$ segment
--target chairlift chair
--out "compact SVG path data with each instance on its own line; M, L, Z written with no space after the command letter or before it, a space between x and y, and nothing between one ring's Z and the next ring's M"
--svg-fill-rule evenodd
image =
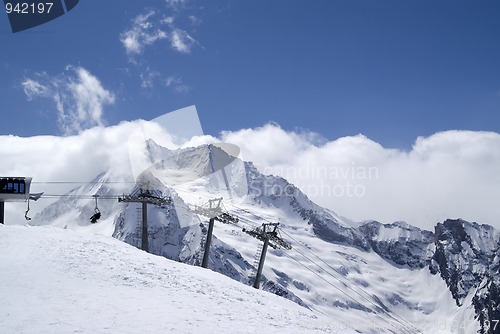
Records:
M101 217L101 213L98 207L98 203L97 203L99 195L95 194L97 195L93 195L93 196L95 199L95 206L94 213L90 218L90 222L93 224L97 223L97 219L98 221Z

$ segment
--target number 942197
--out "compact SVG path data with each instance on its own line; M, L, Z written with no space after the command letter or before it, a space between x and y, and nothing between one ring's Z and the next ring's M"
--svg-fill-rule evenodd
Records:
M15 13L18 14L49 14L52 8L54 3L50 2L28 3L14 3L6 2L5 7L7 14Z

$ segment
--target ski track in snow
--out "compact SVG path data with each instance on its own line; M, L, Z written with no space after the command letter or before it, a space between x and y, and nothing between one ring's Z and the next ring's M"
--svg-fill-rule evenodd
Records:
M235 333L355 333L344 329L340 330L336 324L323 317L280 297L251 288L212 271L175 262L149 254L109 237L48 227L0 226L0 269L2 280L0 287L0 326L2 333Z

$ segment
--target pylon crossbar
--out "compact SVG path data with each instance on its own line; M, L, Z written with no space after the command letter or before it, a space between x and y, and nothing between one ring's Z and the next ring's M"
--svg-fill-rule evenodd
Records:
M261 227L257 227L251 230L243 229L243 233L244 232L261 241L265 241L267 239L269 242L269 246L275 249L282 249L291 250L292 248L291 244L283 240L280 236L278 232L278 227L279 223L264 223Z
M118 199L119 202L129 202L142 203L146 203L158 206L162 206L164 205L171 204L172 202L171 198L167 197L157 197L150 195L141 194L139 195L125 195L119 198Z
M214 219L220 222L228 224L231 223L236 224L239 220L237 217L230 214L225 210L223 210L222 199L224 198L215 198L217 199L212 199L208 201L209 202L202 206L194 206L191 210L193 213L207 217L211 219Z
M196 214L204 216L210 218L214 218L223 213L222 212L220 209L213 209L207 208L200 206L194 206L192 210L191 211Z
M289 250L292 248L290 244L283 240L279 235L278 231L278 227L279 223L265 223L261 226L250 230L243 228L243 232L244 232L261 241L263 241L263 244L257 271L253 285L254 288L259 289L260 285L260 281L264 264L265 259L268 246L270 246L276 249L280 249L283 248Z
M118 202L135 203L142 203L142 239L141 246L144 251L149 252L148 230L147 217L147 204L151 204L157 206L164 206L173 203L172 199L168 197L157 196L161 193L158 191L154 191L152 192L148 190L146 191L139 189L128 195L123 195L122 197L118 198Z
M236 223L240 220L237 217L233 216L227 212L223 208L222 202L223 198L217 198L207 201L209 202L202 206L195 206L189 209L190 211L196 214L210 218L208 231L206 237L204 253L202 264L202 267L208 268L210 246L211 242L214 225L215 220L219 221L223 223Z

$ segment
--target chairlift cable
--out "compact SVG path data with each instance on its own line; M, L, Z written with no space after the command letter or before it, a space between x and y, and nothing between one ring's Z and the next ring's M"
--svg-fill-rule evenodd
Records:
M66 194L60 195L62 194L44 194L40 197L43 199L56 198L65 198L72 197L80 199L94 199L94 195L84 195ZM109 200L113 200L117 199L122 195L105 195L103 196L99 196L100 199Z
M332 266L322 259L309 248L305 247L288 233L284 231L281 232L294 241L309 252L315 257L329 268L335 272L335 270ZM307 257L295 247L294 249L300 254L311 262L323 270L323 271L337 280L341 283L345 284L337 277L320 265L313 261ZM370 303L376 306L380 306L376 304L376 303L362 295L357 291L351 288L350 286L346 285L347 288L352 291L356 294L361 298ZM416 329L414 325L409 322L395 312L391 311L396 317L400 319L412 328ZM357 288L361 290L365 294L370 297L372 296L361 287L357 285ZM391 318L395 318L389 313L382 307L385 313L387 313Z
M339 279L330 272L326 270L320 265L311 259L294 247L293 249L307 260L321 269L327 274L334 278L338 281L346 286L350 290L357 294L361 298L380 309L391 318L399 323L404 326L404 325L390 313L382 307L374 302L363 296L358 292L350 287ZM239 207L231 203L227 203L244 212L246 212L261 220L270 222L269 220L247 210ZM411 328L421 333L415 326L403 318L393 311L390 311L396 316L404 322ZM302 247L307 248L305 247L288 233L284 231L280 231L284 234ZM323 260L320 259L320 257L310 250L308 249L315 257L319 259L324 263L333 270L335 270ZM361 286L355 285L367 295L371 297ZM328 281L324 277L320 277L324 280L328 282L328 284L332 285L332 283ZM320 275L306 267L309 270L318 276ZM290 257L290 255L284 252L286 256ZM355 301L356 301L353 297L349 297ZM295 261L298 262L298 260L291 258ZM343 290L342 293L347 294ZM338 290L340 288L334 287ZM304 266L300 261L299 263Z
M387 312L384 308L370 300L361 295L356 291L347 285L338 278L333 275L318 264L294 247L293 249L308 261L321 269L327 274L331 276L344 285L363 299L376 307L381 309L385 313L389 315L393 319L399 323L401 323ZM358 302L355 298L351 296L317 273L313 271L304 264L291 256L285 252L284 252L286 256L290 258L304 267L336 289L340 292L356 302ZM266 219L255 214L245 209L239 207L233 204L229 204L236 208L248 213L262 220L267 221ZM292 238L289 234L284 231L281 232L286 235L296 242L298 244L302 246L296 239ZM240 221L243 220L251 221L247 218L241 218L240 216Z
M339 288L334 284L316 272L307 267L305 264L298 260L294 258L285 252L284 251L285 256L296 262L307 270L309 271L324 281L329 285L355 302L358 302L354 297L350 295L346 292ZM404 329L409 330L409 328L403 324L397 319L395 318L388 312L382 308L381 308L385 314L389 315L388 316L399 324L403 326ZM385 322L388 322L388 320L383 318L381 315L376 313L375 316ZM416 330L417 332L422 333L421 331L416 328L410 323L408 324L410 325L412 330ZM375 304L373 304L379 308L380 308L380 306Z
M90 184L135 184L138 182L134 181L96 181L92 182L84 181L32 181L32 184L81 184L85 185Z

